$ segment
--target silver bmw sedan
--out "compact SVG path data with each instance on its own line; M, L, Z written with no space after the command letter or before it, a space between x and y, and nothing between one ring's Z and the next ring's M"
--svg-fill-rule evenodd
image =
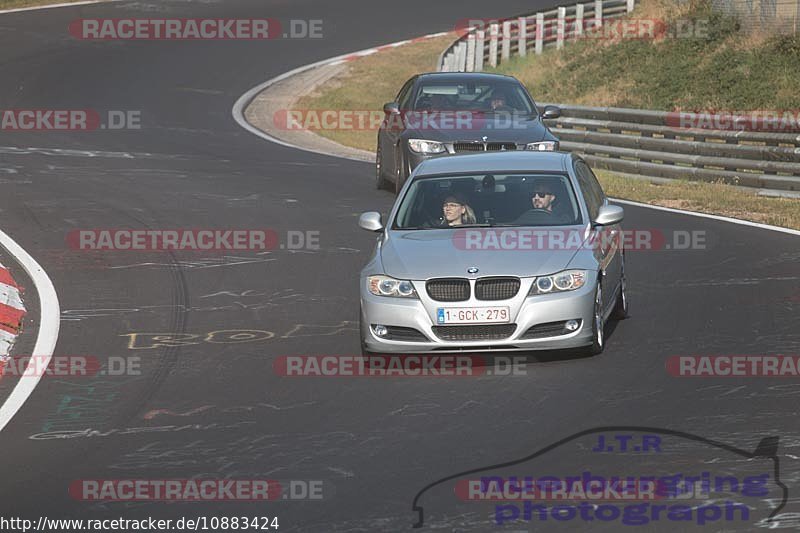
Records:
M360 275L360 334L363 353L385 353L540 350L573 348L593 354L601 353L605 344L604 327L607 320L627 317L628 305L625 289L624 253L621 235L622 208L609 203L589 166L578 156L560 152L471 154L428 160L415 169L400 192L385 224L378 212L362 213L358 226L378 234L375 251Z

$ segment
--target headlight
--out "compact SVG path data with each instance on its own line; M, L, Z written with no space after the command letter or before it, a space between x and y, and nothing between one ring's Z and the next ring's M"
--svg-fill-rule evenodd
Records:
M427 154L431 154L442 153L446 151L444 144L440 142L417 139L410 139L408 142L411 150L416 153Z
M536 278L528 294L530 296L551 293L563 292L575 290L584 286L586 278L586 271L582 270L567 270L548 276L543 276Z
M377 275L367 277L367 288L373 295L381 296L412 298L417 298L417 294L411 282L404 280L399 280L386 276Z
M539 151L556 151L558 148L558 141L541 141L543 142L528 143L526 146L526 150Z

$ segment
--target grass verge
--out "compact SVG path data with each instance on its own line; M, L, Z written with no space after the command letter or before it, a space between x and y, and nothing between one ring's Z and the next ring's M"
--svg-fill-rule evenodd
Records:
M691 76L702 76L690 83L687 75L651 96L635 87L627 92L619 92L622 85L631 84L621 66L646 74L654 68L657 53L642 58L640 53L626 55L626 51L643 50L656 43L604 43L600 52L593 43L569 44L562 55L550 51L529 63L510 63L502 70L522 78L538 100L598 105L622 105L649 108L696 104L701 108L720 107L722 102L739 109L758 108L794 103L795 109L800 106L800 47L794 58L784 55L772 61L785 66L796 62L798 66L775 79L775 91L766 91L759 85L768 79L754 80L746 91L753 98L744 98L735 83L723 83L697 69ZM800 230L800 199L768 198L721 183L706 183L677 180L664 184L657 184L601 170L596 173L609 196L645 203L737 218ZM403 83L414 74L433 70L438 56L456 37L451 35L384 51L352 61L345 72L296 103L296 109L319 109L350 110L381 109L384 103L392 100ZM732 43L729 34L715 50L717 68L731 60L728 70L737 71L737 55L724 55L725 49L734 48L748 58L746 64L751 66L764 59L766 53L775 43ZM375 149L376 131L324 130L320 134L341 144L370 151ZM699 64L696 58L684 58L685 51L666 54L659 64L662 71L661 84L668 72L680 71L684 60ZM644 0L639 17L658 16L658 9L668 3L662 0ZM590 76L584 81L577 64L592 66L595 61L603 67L592 67ZM591 86L601 78L608 79L605 88ZM686 17L686 9L697 9L694 3L674 15ZM551 88L545 86L554 79L560 84ZM758 53L749 57L747 49L757 49ZM580 54L591 54L593 59L582 59ZM623 45L622 51L614 51L617 45ZM561 84L558 75L567 76Z
M77 2L82 0L0 0L0 11L10 9L14 9L28 7L42 6L51 4L72 3Z
M711 10L709 0L642 0L628 17L633 20L663 21L666 31L652 39L588 38L568 43L561 52L549 47L542 55L514 59L492 71L515 76L526 85L537 100L570 103L579 105L628 107L671 111L677 109L718 110L800 110L800 36L772 36L767 33L747 35L740 31L738 22Z

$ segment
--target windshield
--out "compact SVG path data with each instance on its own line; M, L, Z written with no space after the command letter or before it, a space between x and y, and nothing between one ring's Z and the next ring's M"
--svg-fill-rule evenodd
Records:
M430 229L477 226L552 226L582 224L582 219L578 203L568 177L562 174L500 173L422 178L414 181L399 206L392 229Z
M420 85L412 101L411 111L465 111L490 113L495 112L510 112L528 114L535 113L531 100L522 86L518 82L508 81L496 81L479 83L427 82Z

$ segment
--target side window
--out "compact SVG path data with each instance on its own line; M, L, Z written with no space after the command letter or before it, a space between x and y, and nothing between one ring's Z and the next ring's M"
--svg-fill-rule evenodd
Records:
M407 81L398 94L396 100L399 104L400 110L406 110L411 90L410 90L414 83L415 79L413 77L411 80Z
M598 216L600 206L604 203L605 198L601 188L596 178L585 163L579 161L575 163L575 168L579 183L580 189L588 210L590 218L593 220Z

